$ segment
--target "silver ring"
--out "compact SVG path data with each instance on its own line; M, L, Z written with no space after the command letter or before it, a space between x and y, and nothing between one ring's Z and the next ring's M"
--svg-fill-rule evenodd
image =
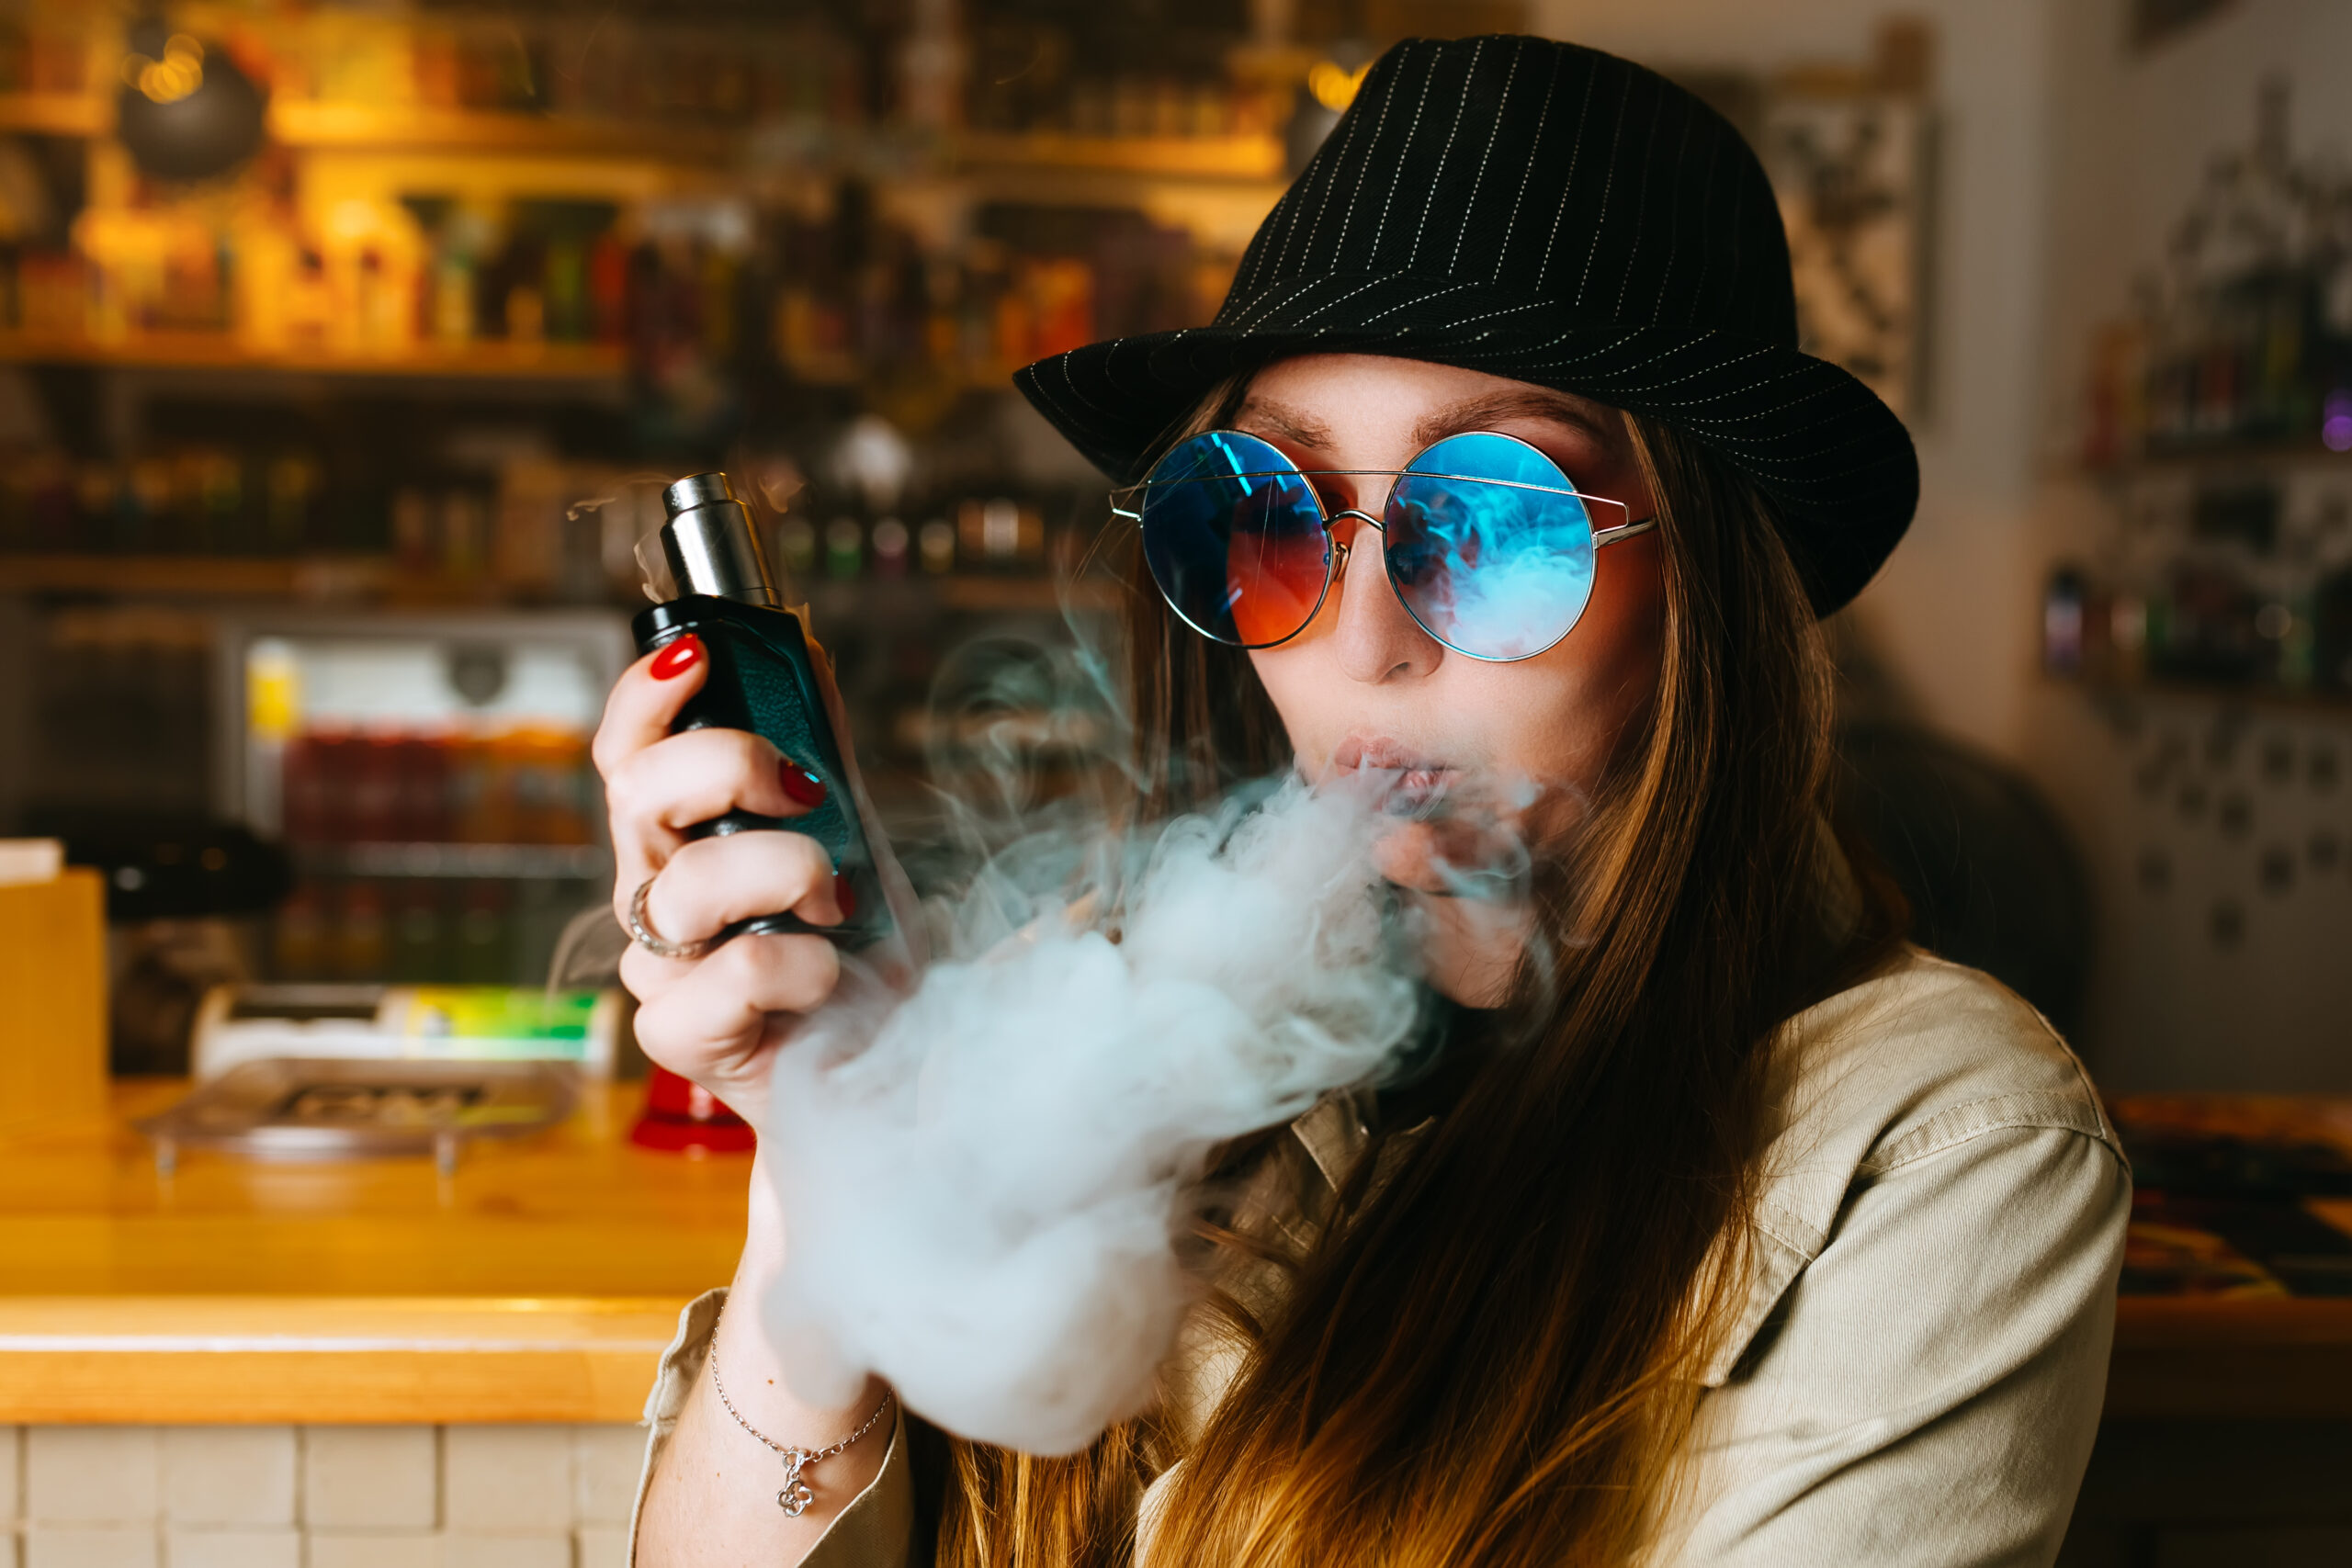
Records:
M647 919L647 899L656 878L649 877L638 887L630 901L627 924L631 938L640 947L659 957L678 960L695 959L707 953L716 943L708 938L684 942L672 942L652 931Z

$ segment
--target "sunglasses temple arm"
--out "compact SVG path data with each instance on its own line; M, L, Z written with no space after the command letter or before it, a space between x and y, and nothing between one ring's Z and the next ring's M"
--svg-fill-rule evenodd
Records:
M1593 535L1593 545L1597 548L1653 531L1657 526L1656 518L1648 518L1598 531Z

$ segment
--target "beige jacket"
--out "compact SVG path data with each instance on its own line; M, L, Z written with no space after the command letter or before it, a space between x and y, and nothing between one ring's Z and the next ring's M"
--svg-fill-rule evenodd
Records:
M1913 952L1884 975L1825 1001L1795 1021L1755 1226L1756 1265L1745 1308L1706 1373L1689 1489L1656 1554L1656 1562L1739 1568L1769 1564L2049 1564L2056 1554L2095 1432L2103 1390L2131 1184L2110 1125L2078 1062L2033 1010L1984 975ZM805 1562L807 1568L900 1568L910 1557L915 1500L901 1425L879 1475L841 1515ZM1330 1100L1295 1124L1290 1224L1299 1235L1317 1224L1367 1136L1347 1100ZM705 1359L722 1292L689 1305L647 1402L649 1477ZM1238 1350L1189 1332L1166 1380L1179 1429L1195 1430L1234 1374ZM1138 1529L1141 1562L1171 1470L1143 1496Z

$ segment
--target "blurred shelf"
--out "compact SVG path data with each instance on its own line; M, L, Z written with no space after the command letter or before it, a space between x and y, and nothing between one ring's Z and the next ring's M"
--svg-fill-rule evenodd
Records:
M107 100L80 94L0 94L0 130L72 137L85 137L111 134L115 122L113 107Z
M2091 680L2046 674L2041 679L2047 686L2078 691L2096 700L2198 700L2266 710L2303 712L2337 716L2352 715L2352 692L2319 690L2293 691L2281 688L2217 681L2206 682L2178 679L2154 679L2137 681Z
M269 106L268 129L272 139L288 147L337 150L402 150L556 155L616 155L711 162L730 158L743 149L748 130L736 128L410 105L387 106L343 101L276 100Z
M145 554L0 553L0 592L96 594L171 598L285 599L329 604L362 601L409 607L502 605L524 602L493 581L460 581L403 570L389 558L370 555L314 555L297 557Z
M198 556L42 555L0 556L0 591L42 592L156 594L209 597L337 596L301 592L307 575L312 581L331 573L339 581L372 581L377 574L371 569L389 564L367 559L321 561Z
M2283 464L2310 465L2352 465L2352 451L2335 451L2315 440L2218 443L2209 446L2188 446L2145 452L2105 464L2080 463L2075 470L2097 479L2120 480L2153 473L2187 473L2243 470Z
M616 155L711 161L730 156L744 146L747 131L737 128L402 105L274 98L266 110L269 139L287 147L345 151L445 151L567 155ZM114 134L117 116L110 97L79 94L0 94L0 130L27 131L65 137L101 137Z
M925 364L915 367L866 367L853 356L781 360L777 362L795 384L806 387L852 388L901 384L911 376L933 388L943 388L956 394L973 392L1010 394L1015 390L1012 378L1021 365L1008 364L979 367L954 364Z
M523 603L492 580L460 581L409 570L382 556L245 557L220 555L0 553L0 592L205 598L281 598L330 603L365 600L405 606L462 606ZM1094 614L1116 609L1125 590L1104 580L1066 583L1044 576L961 574L944 577L863 578L809 582L804 591L820 617L864 616L883 598L917 613L1057 614L1066 606Z
M1067 605L1087 611L1107 611L1117 607L1121 590L1114 584L1091 582L1064 583L1049 578L1006 577L999 578L973 575L937 579L941 608L969 613L1056 612Z
M548 607L545 594L485 578L457 579L402 568L389 557L375 555L240 556L220 554L151 554L0 553L0 592L74 594L172 599L268 599L334 606L360 604L395 609L517 609ZM575 611L602 608L604 604L569 602L561 607Z
M849 626L906 626L942 614L1058 615L1067 608L1086 614L1109 613L1119 605L1123 590L1115 583L1094 579L1070 585L1046 576L992 576L975 573L937 577L919 575L896 578L870 575L844 581L828 580L801 581L790 591L806 599L820 636Z
M141 333L107 342L83 335L0 332L0 361L141 367L248 370L343 376L616 384L628 374L627 348L620 344L473 343L459 346L421 344L394 352L366 354L307 347L264 349L243 345L223 333Z
M909 128L842 127L790 121L729 126L525 112L278 98L268 105L268 134L280 146L341 152L433 152L550 157L598 157L707 165L737 163L815 164L877 164L903 173L932 171L986 179L990 174L1055 172L1130 175L1180 182L1279 186L1286 173L1284 146L1277 136L1261 133L1184 136L1088 136L1052 131L931 133ZM87 95L0 94L0 129L70 137L110 136L117 118L110 98Z
M313 874L411 878L469 878L491 880L600 880L611 874L611 855L602 846L482 843L367 842L344 844L297 844L292 852L301 870Z
M971 169L1064 170L1136 175L1164 178L1246 183L1279 183L1286 174L1283 144L1274 136L1249 134L1189 137L1092 137L1041 131L1012 133L966 132L948 142L950 155L958 165Z

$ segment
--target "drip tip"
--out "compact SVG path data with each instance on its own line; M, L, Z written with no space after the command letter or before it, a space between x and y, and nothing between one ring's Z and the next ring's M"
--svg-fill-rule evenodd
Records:
M662 553L681 593L699 594L775 607L780 601L745 507L736 499L726 475L717 471L684 478L666 488L662 498L668 520L660 531Z

